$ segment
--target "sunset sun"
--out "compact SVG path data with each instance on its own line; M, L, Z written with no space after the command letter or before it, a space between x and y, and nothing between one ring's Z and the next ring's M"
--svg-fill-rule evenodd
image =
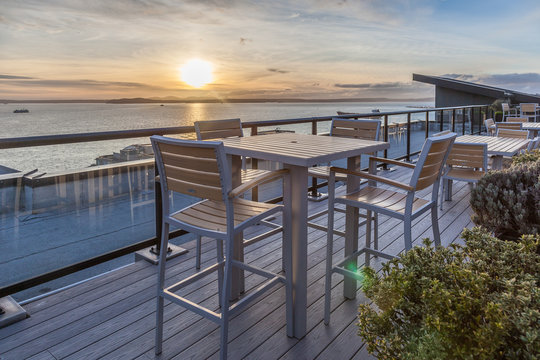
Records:
M191 86L198 88L203 86L213 81L212 71L213 71L211 63L207 61L199 59L191 59L180 68L181 80Z

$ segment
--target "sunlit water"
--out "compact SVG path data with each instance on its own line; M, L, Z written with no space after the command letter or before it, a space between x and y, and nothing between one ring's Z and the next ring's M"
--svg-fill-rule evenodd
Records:
M320 116L333 116L338 111L367 113L374 109L382 111L391 111L406 110L408 106L427 106L433 103L250 103L228 104L166 104L162 106L158 104L0 104L1 138L122 130L191 125L194 121L233 118L240 118L244 121L272 120ZM98 156L114 153L131 144L149 142L147 138L48 146L0 150L0 165L26 172L35 169L47 173L85 168L93 164ZM294 130L300 132L311 132L311 124L301 126L293 126ZM27 107L31 112L15 114L13 110ZM403 121L405 117L392 119L392 121ZM325 125L321 125L320 131L324 131Z

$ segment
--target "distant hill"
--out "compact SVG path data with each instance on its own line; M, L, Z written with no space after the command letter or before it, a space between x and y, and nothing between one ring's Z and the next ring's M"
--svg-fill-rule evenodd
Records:
M433 101L435 98L406 98L402 99L392 98L342 98L320 99L281 98L275 98L235 99L199 98L186 98L184 99L171 96L161 98L157 97L147 98L126 98L103 100L90 99L64 100L27 100L23 99L15 100L0 99L0 103L8 104L9 103L98 103L121 104L154 103L310 103L333 102L418 102Z
M310 99L288 98L283 98L271 99L265 98L243 99L185 99L166 97L168 98L132 98L112 99L107 101L107 103L115 104L138 103L270 103L298 103L305 102L310 103L333 102L416 102L433 101L433 98L418 98L404 99L382 98L346 98L324 99Z

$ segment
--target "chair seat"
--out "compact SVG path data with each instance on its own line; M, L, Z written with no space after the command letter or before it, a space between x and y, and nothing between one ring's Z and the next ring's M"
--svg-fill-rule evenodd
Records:
M356 192L335 198L338 202L341 199L348 201L352 201L365 203L375 207L403 214L405 213L406 202L407 194L394 191L370 186L367 186ZM429 201L415 197L413 203L412 212L414 213L416 210L429 203Z
M193 205L170 215L175 219L190 225L213 231L222 232L227 232L226 219L226 208L223 202L211 200L206 200ZM237 226L247 220L266 213L274 209L278 209L282 205L256 202L244 199L238 198L233 200L234 218L234 224Z
M243 169L241 172L241 182L244 183L248 182L261 175L269 172L269 170L259 169Z
M467 181L478 181L481 177L485 175L485 171L470 169L472 168L450 168L448 172L445 174L445 178L455 179Z
M317 167L313 167L309 168L308 173L309 176L318 178L328 180L330 172L330 167L328 166L315 166ZM347 176L343 174L336 174L335 178L337 182L338 181L345 181L347 180Z

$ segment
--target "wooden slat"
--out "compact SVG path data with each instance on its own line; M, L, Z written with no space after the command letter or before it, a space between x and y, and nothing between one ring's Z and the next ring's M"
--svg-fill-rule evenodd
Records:
M215 157L211 158L204 158L188 156L184 156L176 154L168 153L162 153L162 157L164 162L168 164L173 166L192 169L205 172L218 172L218 166Z
M191 146L175 145L163 143L159 143L159 148L162 153L168 153L178 155L188 156L198 158L210 158L208 159L216 158L216 154L214 149L212 148L201 147Z
M187 168L181 168L165 164L165 173L168 182L172 179L185 182L192 183L195 185L200 185L216 187L221 187L222 185L221 179L219 173L211 172L205 172L194 170Z
M202 185L189 182L180 181L173 178L167 178L167 185L168 189L180 193L185 194L204 199L223 200L224 196L223 191L221 187L215 187Z
M497 137L515 138L518 139L527 139L528 137L528 131L524 130L516 130L501 128L499 128L497 132Z

